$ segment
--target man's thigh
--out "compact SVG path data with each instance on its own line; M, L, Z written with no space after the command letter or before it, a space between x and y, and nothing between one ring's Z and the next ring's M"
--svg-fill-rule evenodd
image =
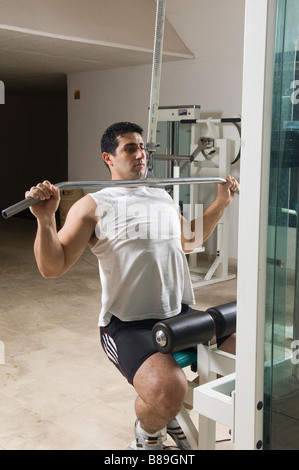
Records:
M131 322L123 322L114 316L107 327L100 328L102 346L107 355L110 360L127 379L130 384L133 384L133 380L136 373L146 360L157 352L152 339L152 329L154 325L158 320L151 320Z

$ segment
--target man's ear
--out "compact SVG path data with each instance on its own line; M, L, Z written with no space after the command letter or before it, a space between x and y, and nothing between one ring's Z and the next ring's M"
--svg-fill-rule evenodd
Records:
M111 154L106 152L103 152L102 155L102 157L105 163L110 167L112 163Z

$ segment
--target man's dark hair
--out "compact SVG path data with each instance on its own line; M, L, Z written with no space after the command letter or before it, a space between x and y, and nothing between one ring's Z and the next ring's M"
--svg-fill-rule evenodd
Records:
M102 153L105 152L115 155L116 150L119 144L118 142L118 138L128 133L137 133L141 135L143 134L143 129L139 125L129 122L120 122L112 125L107 128L102 137L101 142L101 149ZM109 165L105 162L106 165L109 169Z

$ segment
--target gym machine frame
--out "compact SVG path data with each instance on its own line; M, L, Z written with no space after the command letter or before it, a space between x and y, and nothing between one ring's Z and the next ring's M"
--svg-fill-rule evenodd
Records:
M202 174L203 170L210 176L216 172L218 177L224 178L231 173L231 165L237 162L240 156L240 118L200 119L200 105L183 105L181 106L167 106L159 107L158 122L182 123L191 125L191 136L190 155L174 155L172 146L166 148L166 155L153 154L154 161L161 160L166 162L166 171L174 178L179 178L183 173L186 167L190 165L191 177L197 177ZM204 246L199 247L189 254L188 261L193 287L196 288L213 283L235 279L235 275L229 273L228 261L229 257L229 214L226 212L217 225L216 234L216 252L214 260L205 273L202 266L198 266L197 253L206 251ZM224 136L219 127L232 125L234 129L238 129L238 142L234 142L238 151L232 159L233 146L232 139ZM200 200L198 187L190 185L190 205L191 209L190 220L198 217L195 212L196 204ZM180 196L179 187L175 186L173 190L173 198L176 204L180 204ZM213 159L216 153L218 157L218 164ZM204 160L197 158L200 154L204 156ZM169 170L169 161L173 167ZM186 162L180 167L181 161Z
M194 423L186 408L183 405L176 418L184 432L193 450L214 450L216 443L216 422L227 426L231 432L231 441L234 442L235 436L234 425L235 403L235 356L231 354L218 350L216 344L197 344L197 372L199 379L199 385L188 380L188 392L185 401L185 403L193 407L194 411L198 413L197 421L198 423L198 428ZM216 377L221 374L221 378Z

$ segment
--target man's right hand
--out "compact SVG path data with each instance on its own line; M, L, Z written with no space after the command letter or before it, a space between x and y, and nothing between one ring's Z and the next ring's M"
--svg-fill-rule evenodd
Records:
M59 188L57 188L47 180L42 183L40 183L35 186L31 187L31 189L25 193L25 198L41 199L41 202L34 205L30 207L32 214L39 220L52 217L58 209L60 201L60 193Z

